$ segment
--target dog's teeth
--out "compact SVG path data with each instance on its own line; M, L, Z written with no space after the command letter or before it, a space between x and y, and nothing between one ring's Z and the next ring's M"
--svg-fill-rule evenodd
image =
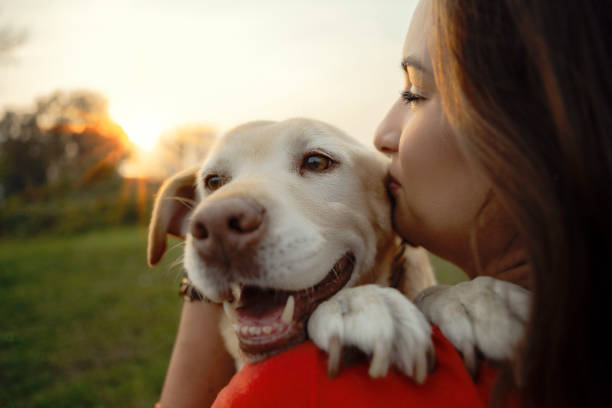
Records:
M262 329L263 333L266 334L270 334L272 331L272 327L268 326L264 326Z
M293 295L292 295L290 296L289 296L281 317L281 321L286 324L290 324L293 319L295 303Z
M260 335L261 333L261 329L259 327L255 327L251 326L253 327L249 327L249 334L254 335Z
M271 328L275 331L280 329L281 327L281 325L277 322L275 322L273 328Z
M234 308L226 301L223 302L223 307L226 314L232 323L237 321L237 314Z
M242 326L240 329L240 330L243 335L247 335L249 331L249 327L247 326Z
M241 288L238 284L234 283L230 285L230 289L232 293L234 300L234 302L236 302L240 300L241 294L242 289Z

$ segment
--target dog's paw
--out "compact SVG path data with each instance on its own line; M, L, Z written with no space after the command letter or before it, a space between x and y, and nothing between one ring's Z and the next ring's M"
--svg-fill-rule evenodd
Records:
M494 360L502 360L509 359L524 334L530 303L530 292L517 285L488 277L479 277L471 281L463 282L453 286L439 285L428 288L419 293L414 300L417 306L433 324L437 325L449 341L462 353L465 365L472 375L476 375L478 361L477 352L481 352L484 358Z
M386 288L375 285L366 285L341 290L328 300L322 303L315 309L308 322L308 334L318 347L328 352L328 374L332 377L337 376L340 366L343 346L354 346L371 357L369 375L374 378L385 376L391 363L419 384L424 382L429 371L435 363L435 354L431 337L431 327L422 313L400 292L392 288Z

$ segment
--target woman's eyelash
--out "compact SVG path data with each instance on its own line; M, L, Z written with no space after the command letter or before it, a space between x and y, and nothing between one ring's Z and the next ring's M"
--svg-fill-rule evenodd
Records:
M409 91L402 91L401 94L402 100L407 104L412 103L416 103L425 100L425 98L419 95L413 93Z

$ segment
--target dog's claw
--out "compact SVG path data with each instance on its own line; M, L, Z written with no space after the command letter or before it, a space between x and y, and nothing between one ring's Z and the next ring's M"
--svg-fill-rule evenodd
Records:
M476 378L477 372L477 359L475 351L473 347L470 343L466 342L460 347L460 349L466 368L472 377L472 378Z
M338 376L340 368L342 353L342 344L338 336L332 336L329 343L328 360L328 368L327 366L328 373L329 378L335 378Z
M308 336L321 348L328 351L328 375L333 378L338 375L343 356L342 347L350 346L370 356L369 375L373 378L384 377L388 372L390 365L394 364L399 370L419 383L424 383L432 359L436 361L431 340L431 328L422 314L406 297L397 290L373 285L364 285L359 287L343 289L331 298L318 306L310 317L308 324Z
M389 366L389 347L383 342L378 342L374 347L372 356L369 368L369 375L373 378L384 377L387 373Z
M426 368L426 358L424 354L420 356L416 356L413 369L413 379L417 384L422 385L427 375Z
M462 355L465 366L473 378L477 376L481 358L498 361L502 361L511 358L525 331L525 323L528 319L530 300L530 293L516 284L500 281L490 277L481 276L471 281L463 282L453 286L443 285L433 286L424 290L415 297L415 303L423 312L431 323L435 324Z

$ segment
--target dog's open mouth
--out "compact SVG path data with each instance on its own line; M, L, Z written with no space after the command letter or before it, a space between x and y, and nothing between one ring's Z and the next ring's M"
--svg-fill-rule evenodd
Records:
M227 313L232 315L234 322L233 327L239 340L240 347L249 361L255 361L268 355L285 349L302 341L306 338L306 324L307 320L316 307L341 289L350 279L355 264L355 256L349 252L338 261L323 280L314 286L298 291L288 291L246 286L242 288L237 309L228 304L224 304Z

